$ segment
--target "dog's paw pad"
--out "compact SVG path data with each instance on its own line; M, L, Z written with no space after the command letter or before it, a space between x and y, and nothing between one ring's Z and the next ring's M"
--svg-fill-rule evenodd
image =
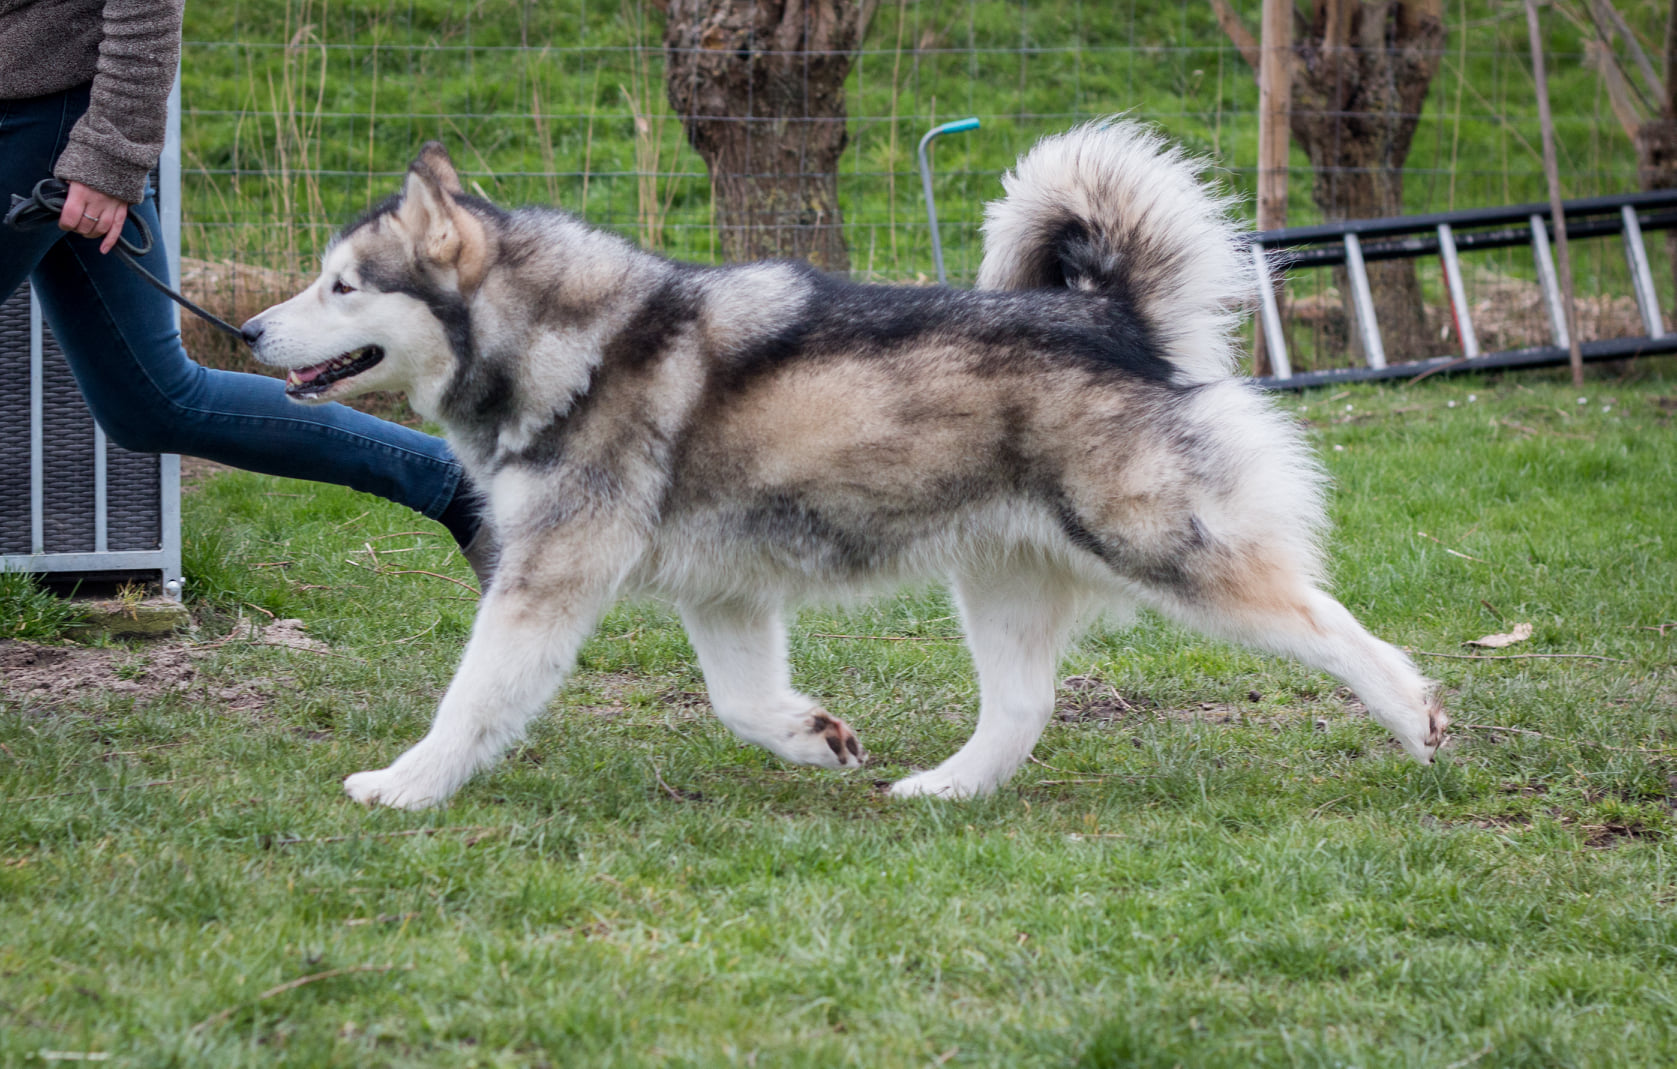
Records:
M1435 698L1427 709L1429 731L1425 741L1428 746L1436 749L1443 744L1450 720L1443 710L1441 703Z
M856 735L845 722L817 708L808 721L808 730L811 735L819 736L831 752L838 767L854 767L864 763L866 755Z

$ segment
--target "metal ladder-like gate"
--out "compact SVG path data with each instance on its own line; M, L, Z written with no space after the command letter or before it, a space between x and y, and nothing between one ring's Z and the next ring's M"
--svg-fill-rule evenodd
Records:
M1261 277L1272 283L1261 286L1259 323L1274 373L1255 381L1274 389L1295 389L1349 382L1412 377L1446 371L1483 370L1565 364L1569 359L1569 337L1551 249L1550 210L1546 203L1372 220L1359 220L1263 232L1253 236L1252 251ZM1562 206L1569 241L1620 235L1645 333L1641 336L1581 342L1582 360L1598 361L1677 351L1677 335L1664 329L1643 236L1645 231L1677 229L1677 189L1567 201ZM1434 255L1440 256L1461 354L1388 365L1365 267L1369 261ZM1488 353L1481 352L1471 318L1460 261L1461 252L1530 245L1549 318L1550 345ZM1367 366L1292 373L1274 284L1288 270L1346 266L1353 326Z

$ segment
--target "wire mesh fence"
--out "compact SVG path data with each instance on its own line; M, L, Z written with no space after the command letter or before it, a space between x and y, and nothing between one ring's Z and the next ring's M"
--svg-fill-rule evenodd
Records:
M182 78L185 274L243 315L296 283L338 227L396 188L418 144L435 137L448 145L469 189L502 204L552 203L673 256L713 263L721 254L712 179L667 103L663 11L648 0L481 0L465 4L426 0L332 5L328 0L189 4ZM1124 112L1151 121L1213 163L1250 204L1256 163L1257 91L1252 71L1210 5L979 0L879 0L844 85L848 136L835 176L851 273L860 279L914 282L932 275L930 243L914 152L920 134L941 121L975 115L981 129L941 140L935 151L938 210L950 280L964 285L977 271L982 203L999 192L998 176L1037 138L1088 119ZM1546 199L1523 9L1509 0L1444 0L1445 35L1403 172L1403 206L1413 213ZM1604 78L1584 64L1594 25L1582 0L1545 8L1553 102L1567 197L1639 189L1636 153L1616 120ZM1341 358L1346 326L1331 276L1296 278L1289 291L1289 321L1303 368ZM1510 339L1542 329L1529 264L1511 254L1477 259L1469 270L1470 302L1495 304ZM1630 292L1615 248L1578 248L1579 291L1610 321L1615 297ZM1291 159L1290 224L1320 222L1310 161L1298 146ZM1661 55L1667 7L1638 0L1617 7L1648 53ZM1443 308L1438 273L1423 267L1421 283L1429 308ZM1448 315L1441 311L1433 328L1440 352L1450 351ZM1256 28L1258 0L1238 0L1233 11ZM1659 270L1670 308L1670 267Z

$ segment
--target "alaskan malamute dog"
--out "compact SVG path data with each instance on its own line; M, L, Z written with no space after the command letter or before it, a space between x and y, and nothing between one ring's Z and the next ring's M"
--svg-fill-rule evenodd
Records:
M790 261L703 268L669 261L554 209L505 210L465 194L444 148L431 142L412 164L402 190L338 236L311 287L246 324L258 360L289 371L290 394L310 403L392 388L441 425L485 501L502 553L461 664L425 737L388 767L347 777L353 799L409 808L439 805L518 737L554 694L600 615L620 596L651 592L677 604L719 717L733 733L792 762L838 768L860 765L864 752L850 725L789 685L784 618L788 606L935 576L951 581L981 685L979 724L964 748L940 765L896 782L894 795L963 797L993 792L1026 760L1052 712L1058 658L1080 623L1103 610L1145 606L1212 634L1298 659L1344 679L1414 758L1429 762L1447 724L1432 689L1402 652L1371 636L1322 586L1323 475L1292 421L1234 373L1233 331L1255 285L1252 258L1224 199L1199 181L1196 165L1140 124L1110 120L1046 139L1021 159L988 211L977 290L857 285Z

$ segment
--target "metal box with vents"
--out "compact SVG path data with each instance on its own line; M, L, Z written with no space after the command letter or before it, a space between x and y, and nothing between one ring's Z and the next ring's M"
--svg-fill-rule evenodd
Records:
M12 385L0 395L0 568L64 577L139 578L158 581L166 593L178 598L181 592L180 457L133 453L110 442L95 423L26 283L0 303L0 380ZM170 100L169 140L159 168L159 200L173 276L179 277L178 95Z
M25 284L0 306L0 380L29 387L0 394L0 557L6 570L55 574L126 575L144 573L178 595L180 573L179 456L131 453L110 442L97 427L64 360Z

